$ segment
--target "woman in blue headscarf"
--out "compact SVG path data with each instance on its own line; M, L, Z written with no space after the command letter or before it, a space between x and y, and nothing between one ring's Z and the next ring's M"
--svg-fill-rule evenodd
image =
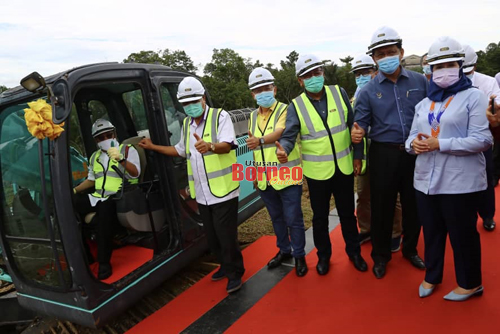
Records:
M426 276L419 288L419 297L426 297L432 294L436 286L442 282L446 241L448 234L453 249L457 287L445 296L444 300L463 301L473 296L482 295L481 259L480 238L476 228L477 220L477 210L481 194L487 187L484 156L482 152L492 146L492 139L485 112L487 108L487 98L481 91L473 87L470 80L465 76L462 70L464 51L460 43L449 37L440 37L429 49L428 60L432 70L428 96L416 106L411 131L406 143L406 151L417 155L414 178L414 186L416 190L417 206L424 233Z

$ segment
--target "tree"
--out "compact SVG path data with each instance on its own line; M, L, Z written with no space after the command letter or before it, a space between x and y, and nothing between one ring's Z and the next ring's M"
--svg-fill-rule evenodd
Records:
M478 58L477 63L477 71L484 74L492 76L496 76L496 73L500 72L500 41L498 44L494 43L491 43L486 47L485 51L477 51Z
M122 61L125 63L136 63L159 64L171 67L172 69L185 71L190 73L194 73L197 69L192 60L186 53L185 51L181 50L170 51L168 48L164 50L154 51L142 51L135 53L130 54L127 58Z
M10 88L5 87L7 86L1 85L0 86L0 93L1 93L9 89Z
M287 60L280 62L281 70L270 70L275 78L275 83L278 88L277 97L278 100L285 103L291 103L291 101L302 93L302 89L299 84L297 78L295 71L295 64L298 59L299 55L296 51L292 51L286 58Z
M251 70L250 61L243 58L234 50L226 48L227 49L214 49L211 62L206 64L204 68L204 75L203 80L209 92L215 107L223 108L227 110L231 110L246 107L255 107L255 102L248 88L247 81Z

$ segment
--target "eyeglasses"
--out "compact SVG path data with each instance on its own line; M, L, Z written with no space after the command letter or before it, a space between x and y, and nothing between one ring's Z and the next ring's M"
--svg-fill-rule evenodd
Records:
M101 134L95 137L98 142L103 141L105 140L114 138L114 132L108 132Z
M374 71L374 70L370 68L368 68L364 69L356 70L354 73L356 78L362 75L371 75Z
M396 46L395 48L388 50L385 51L387 52L383 52L376 50L374 51L373 56L377 61L386 57L392 56L399 55L399 50Z
M264 85L266 86L262 86L254 89L250 91L255 94L255 95L266 91L271 91L275 88L274 87L273 85Z
M323 68L321 67L319 67L306 73L300 76L301 79L308 79L314 76L319 76L323 74Z

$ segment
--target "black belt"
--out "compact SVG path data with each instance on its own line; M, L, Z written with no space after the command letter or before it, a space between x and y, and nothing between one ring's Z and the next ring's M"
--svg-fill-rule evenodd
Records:
M374 145L372 144L379 145L389 147L395 149L397 149L401 151L406 151L405 144L402 144L388 143L373 141L372 139L371 144Z

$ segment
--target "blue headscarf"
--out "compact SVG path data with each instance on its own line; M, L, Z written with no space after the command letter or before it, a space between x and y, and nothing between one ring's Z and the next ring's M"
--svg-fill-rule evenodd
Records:
M437 102L441 102L460 91L465 90L473 86L471 80L464 75L462 67L462 61L458 61L460 67L459 72L459 80L454 84L446 88L442 88L435 84L432 76L429 85L428 93L427 97L431 100ZM434 70L434 65L430 65L433 72Z

